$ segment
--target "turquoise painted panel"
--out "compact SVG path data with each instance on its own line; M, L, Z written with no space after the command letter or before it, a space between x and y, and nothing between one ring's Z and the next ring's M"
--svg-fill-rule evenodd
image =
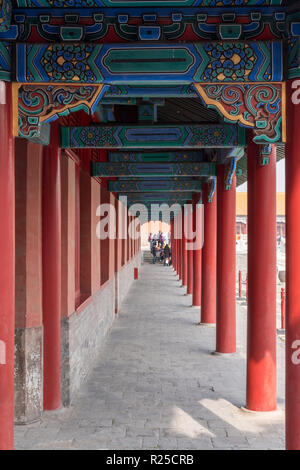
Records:
M160 163L121 163L99 162L92 162L91 171L93 177L115 177L130 176L137 177L156 176L160 177L162 176L167 177L176 176L180 177L193 176L203 176L207 177L216 175L216 165L213 163Z
M157 7L174 6L180 7L195 6L206 6L210 7L223 6L260 6L281 5L284 0L17 0L17 5L20 7L49 7L66 8L79 7L83 8L90 7L146 7L153 6Z
M130 193L146 193L150 191L155 193L158 192L163 191L167 193L171 192L172 193L180 191L183 192L200 192L202 188L202 185L200 181L190 180L185 179L181 182L181 177L178 181L174 181L166 179L156 180L124 181L110 181L108 184L108 189L113 192Z
M61 144L62 148L131 148L129 149L138 148L205 148L244 146L246 142L245 135L245 129L234 125L225 124L223 125L179 125L133 126L103 126L81 127L61 127Z
M147 44L143 43L121 44L68 43L50 44L16 44L16 79L20 82L41 82L86 83L129 84L135 82L141 84L161 84L162 82L188 84L195 82L211 83L230 82L259 82L282 81L284 76L283 62L283 49L281 41L217 42L212 41L192 44Z

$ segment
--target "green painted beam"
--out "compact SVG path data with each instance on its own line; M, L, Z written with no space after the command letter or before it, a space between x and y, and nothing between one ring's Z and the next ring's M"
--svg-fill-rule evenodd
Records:
M112 181L108 182L108 189L113 192L120 193L120 192L127 193L139 193L156 192L163 191L167 194L170 193L172 194L179 191L187 191L200 192L202 188L202 185L200 181L193 180L189 179L189 180L184 179L183 181L178 180L176 181L171 181L167 179L163 180L150 180L122 181Z
M92 177L117 177L128 176L145 177L150 176L154 177L169 176L179 176L177 177L185 176L203 176L207 177L216 175L216 164L212 163L175 163L177 164L162 163L158 164L154 163L136 163L128 164L101 162L92 162Z
M284 80L284 68L283 45L281 41L217 41L208 41L177 43L150 42L144 41L133 43L75 43L71 42L49 43L16 43L16 54L17 58L14 77L15 81L23 83L49 83L104 84L126 84L130 83L147 84L160 84L166 82L170 84L212 83L233 82L239 83L246 82L276 82Z
M152 162L196 162L209 161L208 159L209 153L207 156L208 151L202 150L192 151L189 150L185 151L176 150L170 151L148 151L134 152L130 151L126 152L122 151L118 152L108 152L108 160L111 162L130 162L134 163L145 162L143 163Z
M229 124L218 124L196 125L183 124L177 125L145 125L105 126L73 127L61 127L61 148L102 148L106 149L113 148L148 149L153 148L164 149L177 148L175 149L186 148L229 148L246 145L246 137L245 128Z
M121 193L119 194L119 198L126 197L130 201L134 200L135 201L139 201L145 204L148 202L156 201L160 201L183 200L191 200L193 196L193 192L178 192L170 193L166 192L162 193L148 192L143 193L131 193L133 194Z

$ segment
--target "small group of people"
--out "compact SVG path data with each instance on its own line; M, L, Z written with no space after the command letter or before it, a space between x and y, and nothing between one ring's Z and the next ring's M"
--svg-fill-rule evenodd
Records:
M169 266L171 263L171 250L169 245L166 240L165 241L161 232L159 232L159 236L158 238L154 238L151 232L149 236L150 250L153 257L153 264L156 264L157 260L161 262L163 262L164 266Z

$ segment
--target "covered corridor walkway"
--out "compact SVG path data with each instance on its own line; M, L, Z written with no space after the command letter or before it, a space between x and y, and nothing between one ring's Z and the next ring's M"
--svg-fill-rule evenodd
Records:
M237 307L237 354L219 357L211 354L215 347L215 328L197 326L199 319L199 309L191 307L191 296L184 295L186 291L171 267L146 263L142 265L139 278L132 287L108 335L94 368L70 408L44 414L41 422L16 428L16 440L15 445L17 449L225 449L284 449L283 379L284 343L278 339L278 411L274 413L247 413L239 408L245 404L246 374L246 354L245 349L246 327L246 307L240 302Z

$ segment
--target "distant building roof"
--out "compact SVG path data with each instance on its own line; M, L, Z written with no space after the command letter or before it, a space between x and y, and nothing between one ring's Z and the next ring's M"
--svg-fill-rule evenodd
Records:
M246 216L247 214L247 192L237 192L236 205L236 212L238 216ZM280 216L285 216L285 193L277 193L277 215Z

